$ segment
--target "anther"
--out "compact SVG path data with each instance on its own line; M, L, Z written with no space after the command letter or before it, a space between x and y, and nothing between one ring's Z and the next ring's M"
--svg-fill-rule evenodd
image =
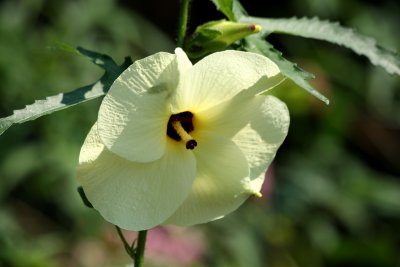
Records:
M259 25L255 24L251 24L248 26L249 28L252 32L257 33L261 31L262 27Z
M260 192L256 192L252 194L255 195L253 196L260 198L262 197L262 193Z
M197 143L192 136L188 134L184 128L182 126L181 122L177 120L172 122L172 125L176 132L185 143L186 144L186 148L192 150L197 146Z

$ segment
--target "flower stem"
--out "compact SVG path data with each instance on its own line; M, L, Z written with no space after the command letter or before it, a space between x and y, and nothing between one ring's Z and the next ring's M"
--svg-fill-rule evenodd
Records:
M147 230L142 230L144 231L139 231L138 241L135 253L134 266L137 267L142 267L142 266L144 259L144 253L146 240L147 234Z
M189 10L190 0L181 0L181 5L179 25L178 32L177 46L179 47L183 47L185 39L187 29L188 15Z
M133 259L134 259L135 255L135 250L134 252L133 246L129 245L129 244L125 238L123 234L121 229L117 226L115 226L119 237L120 237L121 240L128 255Z
M118 234L122 242L127 253L131 258L134 262L134 267L141 267L143 266L144 258L144 253L147 235L147 230L139 231L136 248L134 248L134 243L130 246L123 234L121 229L117 226L115 226Z

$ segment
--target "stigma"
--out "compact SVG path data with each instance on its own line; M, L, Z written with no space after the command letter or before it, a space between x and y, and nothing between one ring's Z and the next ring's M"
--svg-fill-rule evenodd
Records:
M190 111L187 111L172 115L171 116L168 122L167 131L167 136L177 141L183 141L187 149L193 150L197 146L197 142L189 133L194 130L192 119L193 119L193 115Z
M172 124L173 127L177 133L185 143L186 144L186 148L192 150L197 146L197 143L191 135L186 132L182 125L180 121L173 121Z

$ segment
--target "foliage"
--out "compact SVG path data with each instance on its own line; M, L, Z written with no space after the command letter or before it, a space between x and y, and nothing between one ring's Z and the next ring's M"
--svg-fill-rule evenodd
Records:
M251 201L231 216L217 222L197 227L207 239L209 244L203 258L197 262L185 266L396 266L400 260L398 255L400 212L398 197L400 189L399 98L400 81L398 76L389 76L382 69L368 66L364 59L328 44L280 34L270 34L267 41L256 39L264 46L273 43L275 48L285 52L287 68L291 68L291 60L308 71L294 71L294 76L283 83L280 91L272 92L287 102L291 113L291 127L287 141L279 152L262 199ZM10 128L1 136L0 173L0 266L123 266L129 259L116 239L113 227L100 221L96 213L84 207L77 193L74 170L80 147L86 134L97 115L98 101L94 100L52 115ZM118 6L116 1L33 1L3 1L0 5L0 79L1 118L11 114L14 107L89 84L98 79L103 73L84 58L47 48L57 41L80 45L113 56L116 62L122 62L126 54L136 59L158 51L172 51L174 34L171 30L167 36L149 23L169 14L168 20L173 28L176 24L174 13L176 6L159 0L155 9L152 1L131 3L132 8ZM286 18L295 15L312 17L316 15L342 23L376 38L381 43L399 50L400 45L395 33L400 22L398 4L387 0L375 7L364 1L293 1L270 4L260 1L251 5L242 0L249 14L271 18L283 13ZM316 88L331 99L331 105L326 107L298 89L293 77ZM214 1L229 20L236 20L238 13L247 16L236 0ZM194 1L191 25L196 26L204 22L210 6L202 8L203 1ZM283 21L270 19L270 32L281 31ZM141 4L150 9L140 9L147 19L135 14ZM246 41L237 46L248 49L253 41ZM201 12L202 18L196 20L194 12ZM316 78L310 81L308 72L313 72ZM274 52L275 57L282 59L280 52ZM316 27L324 21L316 21ZM161 22L160 27L168 28Z
M328 41L348 48L360 55L364 55L369 58L372 63L383 67L388 73L400 75L400 56L396 53L388 50L378 45L374 39L360 34L351 29L341 26L336 22L322 21L315 17L310 19L306 18L274 19L258 18L248 16L241 19L242 22L254 23L261 24L263 36L266 36L272 33L276 33L289 34L302 37Z
M27 106L22 110L15 110L13 115L0 119L0 135L12 125L12 124L25 122L29 120L33 120L41 116L49 114L75 105L84 102L103 96L107 92L114 81L132 62L130 58L126 58L122 65L118 66L113 59L106 55L101 54L78 47L76 52L87 57L95 64L101 67L105 72L100 79L96 82L86 86L78 88L71 92L65 93L61 93L57 95L48 97L44 100L39 100L32 104Z

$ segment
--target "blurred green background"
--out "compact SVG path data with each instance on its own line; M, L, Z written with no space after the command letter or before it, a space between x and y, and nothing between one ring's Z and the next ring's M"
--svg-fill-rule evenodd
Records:
M268 38L288 58L316 75L313 85L330 98L331 104L326 106L289 82L273 92L287 103L291 113L290 132L267 176L263 198L249 200L236 212L219 221L186 229L164 228L151 231L146 266L265 266L278 267L369 266L389 267L400 266L400 78L386 73L350 51L327 43L288 36L273 35ZM113 228L94 211L84 207L76 191L77 184L74 175L80 147L91 125L95 120L100 100L95 100L24 124L13 126L0 137L0 266L37 267L80 266L125 266L130 263ZM100 69L82 57L54 49L57 42L83 47L108 54L120 63L127 54L135 60L158 51L172 51L174 47L179 1L164 1L62 0L56 1L34 0L5 0L0 3L0 117L9 116L13 110L49 95L69 91L97 80L102 73ZM287 1L243 1L244 7L253 15L268 17L314 16L339 21L377 39L382 46L400 51L400 4L396 1L291 0ZM193 0L189 30L209 20L222 18L210 1ZM127 233L132 241L132 233Z

